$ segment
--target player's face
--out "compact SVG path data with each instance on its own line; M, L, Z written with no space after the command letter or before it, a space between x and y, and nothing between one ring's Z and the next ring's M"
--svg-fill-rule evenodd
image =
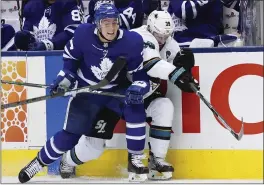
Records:
M115 39L117 35L117 30L118 32L119 26L118 19L114 18L107 18L100 21L102 22L100 24L101 30L102 35L106 38L106 39L111 41Z
M168 39L171 34L166 35L162 34L159 34L155 32L153 32L153 36L155 37L159 44L160 45L164 45L165 44L167 39Z

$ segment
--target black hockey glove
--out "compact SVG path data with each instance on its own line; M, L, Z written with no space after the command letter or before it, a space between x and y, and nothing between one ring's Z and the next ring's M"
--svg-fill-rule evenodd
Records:
M177 54L173 61L173 65L177 67L184 67L187 71L191 72L192 67L194 67L195 63L194 55L191 49L187 48L182 48Z
M191 49L187 48L182 48L177 54L173 62L173 63L176 68L169 76L170 81L174 83L176 85L183 91L192 93L193 92L189 85L189 83L193 83L197 88L199 91L200 87L198 81L194 79L194 78L191 73L192 66L193 68L195 64L195 61L193 53Z

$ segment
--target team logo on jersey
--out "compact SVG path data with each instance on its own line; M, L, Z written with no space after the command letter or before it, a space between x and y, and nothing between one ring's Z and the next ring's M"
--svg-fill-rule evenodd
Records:
M113 64L113 62L108 58L103 58L103 59L100 64L100 67L92 66L91 65L91 70L96 78L99 80L103 80L111 68ZM112 82L113 81L117 78L118 74L113 78Z
M52 39L56 31L56 24L52 23L51 25L49 21L47 18L48 17L43 16L39 23L38 28L37 26L33 26L33 33L35 37L36 40L39 41L50 39Z
M166 51L166 56L167 60L171 55L171 52L170 51Z
M185 21L184 20L179 18L176 16L174 15L176 14L172 14L172 18L175 25L175 27L174 31L180 31L180 32L185 30L188 29L186 25L185 26Z
M152 42L148 41L146 42L144 42L144 48L148 48L149 47L151 49L155 49L155 46Z

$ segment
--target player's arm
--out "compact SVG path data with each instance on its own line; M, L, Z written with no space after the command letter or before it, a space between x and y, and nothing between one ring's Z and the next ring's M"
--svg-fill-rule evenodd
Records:
M77 73L77 69L79 68L79 65L83 58L83 55L81 47L82 41L82 35L84 35L84 25L80 25L76 30L73 37L69 40L64 48L63 56L63 60L64 64L63 65L63 69L64 71L68 71L75 74Z
M35 42L35 39L33 34L30 33L33 31L33 26L34 16L32 12L32 9L34 9L34 2L32 1L30 2L28 2L25 6L22 13L23 17L23 26L22 30L15 33L14 42L17 48L25 51L29 49L29 46L30 44Z
M82 23L83 19L83 13L82 6L77 6L75 2L70 8L65 10L65 14L62 17L62 24L64 28L64 31L54 36L51 40L51 41L53 45L53 49L58 50L63 49L67 42L72 38L75 31L78 26Z
M182 49L184 50L179 51L174 60L173 59L173 64L170 63L162 59L158 56L157 52L155 53L156 50L152 50L152 55L150 52L151 50L145 50L145 52L148 51L150 56L154 56L155 57L150 59L144 62L144 68L149 76L162 79L164 80L168 80L170 81L177 86L183 91L188 92L192 92L192 91L189 86L190 82L194 83L199 89L199 84L196 82L191 73L191 68L194 67L194 57L192 51L187 49Z
M132 78L132 84L128 89L128 91L133 91L134 89L139 90L141 95L142 95L142 102L143 100L143 95L144 95L149 91L150 87L150 79L143 67L143 52L144 43L142 38L139 34L135 32L131 32L131 33L130 37L133 38L133 43L134 44L130 45L133 53L132 53L128 56L131 57L127 60L129 61L127 65L128 73L131 74Z
M57 77L51 85L51 92L52 94L70 89L74 87L77 77L77 71L83 58L83 53L81 49L81 43L83 32L82 25L75 30L74 37L70 39L64 48L63 57L63 69L58 73Z
M211 0L202 0L204 1L198 0L187 0L189 1L184 0L180 0L174 1L176 0L171 0L170 3L168 11L175 14L175 16L176 16L185 20L190 19L195 19L199 13L201 11L202 11L213 3L215 2Z

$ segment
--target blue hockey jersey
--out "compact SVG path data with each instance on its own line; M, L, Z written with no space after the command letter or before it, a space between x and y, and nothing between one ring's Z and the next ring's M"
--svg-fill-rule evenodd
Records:
M1 24L1 51L9 51L16 50L14 45L14 41L15 31L13 27L11 25L7 24Z
M119 11L121 20L120 27L128 30L142 26L143 22L144 15L142 1L140 0L115 0L115 5L118 10ZM87 20L88 23L92 23L94 19L95 5L97 1L98 0L91 0L89 4L89 17Z
M207 38L218 35L223 33L223 27L222 23L223 15L223 6L220 0L170 0L170 4L167 11L171 14L175 24L175 32L174 37L179 44L184 45L188 45L188 42L190 42L195 38Z
M143 39L139 34L125 30L120 29L118 36L116 40L109 43L103 43L99 40L97 26L93 24L86 23L79 26L76 30L73 38L69 41L65 47L63 55L64 63L64 71L69 71L77 75L78 83L79 87L90 85L94 85L103 80L106 75L116 60L120 56L124 56L127 60L127 64L125 68L117 75L114 78L109 85L103 87L102 89L110 89L126 82L127 82L126 74L128 73L132 74L134 81L141 80L149 82L146 72L143 69Z
M78 0L79 5L76 0L56 0L54 4L49 4L44 0L30 0L25 6L23 10L23 15L24 21L23 30L31 31L38 42L44 40L51 40L54 45L54 49L63 49L63 48L73 35L74 32L78 25L82 23L82 12L83 8L82 1Z

